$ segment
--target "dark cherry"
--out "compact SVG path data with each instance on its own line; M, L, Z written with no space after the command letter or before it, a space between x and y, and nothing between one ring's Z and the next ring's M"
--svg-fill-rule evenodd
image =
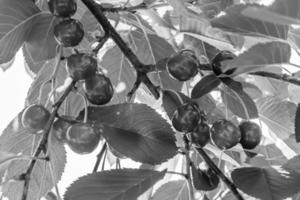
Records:
M211 168L205 170L197 169L194 167L192 167L192 181L194 186L196 190L206 191L210 191L215 189L218 187L220 180L218 176L214 173L212 169L209 169Z
M21 120L22 122L23 127L31 131L34 131L30 133L36 134L39 131L43 129L47 123L50 117L50 113L49 112L44 106L37 104L33 104L29 106L23 111Z
M172 119L172 124L174 128L178 131L183 132L190 132L194 130L197 126L200 118L199 108L197 104L193 102L192 102L181 105L180 107L176 108L178 109L174 112Z
M54 26L54 36L58 43L65 47L73 47L78 45L82 40L84 36L84 32L83 25L78 20L72 19L65 19Z
M214 122L211 129L211 138L213 142L216 146L222 150L225 150L231 148L240 142L241 136L241 134L239 128L235 126L232 122L225 119L221 119L219 120Z
M68 129L71 125L76 123L74 119L72 117L68 116L62 116L58 118L57 118L53 124L54 134L58 141L65 142L66 138L66 133Z
M209 142L210 138L210 128L207 123L201 122L203 123L199 123L199 124L196 128L191 134L191 140L194 145L198 146L203 147Z
M54 16L62 17L65 18L70 17L76 13L77 7L76 0L48 0L48 5L51 12Z
M71 149L76 153L81 154L87 154L93 152L96 148L97 147L100 140L100 134L95 129L92 125L85 123L77 123L70 126L67 131L66 138L66 142Z
M90 77L95 76L97 69L97 60L91 55L83 53L77 53L73 54L67 58L67 63L66 68L67 66L67 71L70 77L71 77L75 80L81 80L86 79Z
M91 76L85 80L84 87L83 87L87 98L92 104L99 105L103 105L107 103L112 99L114 91L112 84L109 78L102 74L96 74L95 76Z
M240 123L239 127L241 134L241 140L240 142L243 148L246 149L253 149L260 143L262 135L262 133L261 129L259 125L253 122L249 121L244 121Z
M171 77L180 81L186 81L194 77L198 72L198 68L200 64L193 51L191 50L183 50L174 54L168 59L167 64L167 70Z
M217 54L216 55L212 60L212 66L213 70L216 75L219 75L225 72L222 71L222 62L227 60L231 60L237 57L236 56L236 55L229 51L225 50L221 51ZM231 71L226 71L225 74L229 75L233 73L235 71L229 70Z

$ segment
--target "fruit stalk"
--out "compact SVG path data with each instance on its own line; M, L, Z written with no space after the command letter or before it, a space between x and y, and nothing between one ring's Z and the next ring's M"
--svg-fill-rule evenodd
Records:
M244 199L237 189L237 188L234 183L227 178L224 174L215 164L206 153L202 148L196 148L196 149L205 161L210 167L220 178L227 186L231 191L236 198L236 199L240 200L244 200Z
M258 72L249 73L250 75L261 76L263 77L275 79L286 82L296 85L300 86L300 80L297 78L295 78L286 74L280 74L269 72L262 71L258 71Z
M104 156L104 154L107 149L107 143L105 142L102 147L98 155L97 154L97 159L93 169L93 172L97 172L98 169L103 156Z
M40 141L36 150L34 153L33 157L38 158L41 153L41 152L45 151L48 140L49 134L53 123L57 115L57 113L61 105L64 101L65 99L72 90L73 89L76 82L77 81L73 81L64 92L62 96L59 99L53 106L53 110L52 111L49 119L44 129L44 134ZM34 167L37 161L37 159L32 159L28 166L28 167L25 173L21 175L24 177L24 184L22 196L22 200L26 200L27 198L28 191L29 187L30 177Z

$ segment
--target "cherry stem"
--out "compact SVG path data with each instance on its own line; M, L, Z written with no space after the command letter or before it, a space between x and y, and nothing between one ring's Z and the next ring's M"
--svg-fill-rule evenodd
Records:
M169 171L165 172L168 174L172 174L182 176L187 179L188 179L187 176L187 174L182 173L178 172Z
M93 53L97 56L97 55L99 51L107 41L109 38L109 36L106 32L104 36L99 38L98 41L98 42L97 46L93 49Z
M77 81L73 81L66 89L62 95L58 100L53 106L53 110L52 111L49 119L44 129L44 134L39 142L38 146L33 155L33 157L37 158L45 149L48 141L48 139L52 125L57 115L57 113L60 107L68 95L73 89ZM26 171L22 176L24 177L24 184L22 196L21 200L26 200L29 188L30 177L35 165L37 161L36 159L32 159L28 166L28 167Z
M97 172L98 169L101 161L103 157L105 152L106 152L107 148L107 143L105 142L102 147L98 155L97 154L97 159L93 169L93 173Z
M194 199L193 184L192 186L191 177L190 170L191 162L189 153L190 151L190 143L187 136L187 133L185 133L183 137L184 142L185 146L186 154L185 153L186 165L186 178L188 183L189 191L189 199L192 200Z
M143 76L141 77L137 76L137 80L140 79L148 88L154 97L157 99L159 98L160 94L157 87L153 85L153 84L150 80L147 75L147 73L155 70L155 66L153 65L147 65L141 62L137 56L122 38L118 32L116 30L111 24L105 15L103 11L104 7L97 3L93 0L82 0L82 1L95 17L97 20L101 25L106 34L114 41L136 70L138 75L139 74Z
M236 199L240 200L244 200L244 199L237 189L237 188L233 182L227 178L224 174L216 165L202 148L197 147L195 148L205 161L209 166L220 178L227 186L232 192Z
M139 4L138 5L125 7L126 6L114 7L102 7L100 8L102 12L115 12L113 13L120 12L129 12L133 13L137 11L136 10L146 9L148 8L146 3L143 2Z
M85 94L80 91L76 90L76 93L83 99L85 112L84 113L84 117L83 122L86 123L87 123L88 117L88 101L85 95Z
M285 74L280 74L269 72L262 71L258 71L258 72L249 73L250 75L261 76L263 77L275 79L286 82L296 85L300 86L300 80L297 78L293 78L295 77Z

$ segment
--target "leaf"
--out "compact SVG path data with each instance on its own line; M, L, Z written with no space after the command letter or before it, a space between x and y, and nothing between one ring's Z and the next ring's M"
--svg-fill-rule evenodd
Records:
M161 88L164 89L171 89L177 91L181 91L181 90L183 86L183 82L181 82L171 77L167 71L165 70L166 71L157 72L159 73L153 72L155 73L149 73L149 77L152 82L156 85L160 85L161 83Z
M1 68L4 73L7 69L8 69L14 64L15 58L14 56L11 60L5 63L0 64L0 70Z
M23 156L20 155L17 155L15 154L2 151L0 151L0 174L4 174L4 172L8 169L9 165L14 159L17 159Z
M191 97L195 99L198 98L199 98L209 93L214 89L219 86L221 82L217 76L213 74L211 74L202 78L194 87L191 94Z
M175 181L171 181L166 183L159 188L157 190L151 199L152 200L184 200L189 199L189 192L188 185L186 180L179 180Z
M291 48L288 43L278 42L271 42L267 43L259 44L253 46L249 49L232 60L227 62L226 66L222 67L223 72L235 70L232 76L234 76L241 74L257 71L260 71L265 68L269 65L280 65L283 63L288 63L290 59L291 55Z
M263 94L260 88L255 85L251 83L247 82L241 82L242 86L243 86L243 90L253 99L261 98Z
M222 88L221 94L223 101L234 114L244 119L248 119L258 118L258 111L255 103L248 94L244 92L241 83L228 78L224 79L225 78L221 79L223 83L227 86Z
M163 178L166 172L165 170L161 172L149 170L135 169L122 169L118 170L104 171L91 174L81 177L72 184L70 186L67 190L64 196L64 200L79 200L83 199L96 200L114 200L137 199L139 195L143 194L146 190L153 186L157 181Z
M49 13L41 13L37 19L35 20L33 25L34 27L30 33L29 36L24 45L29 53L29 54L34 62L39 62L47 60L55 57L56 53L56 46L58 45L54 37L53 28L54 30L54 25L57 23L58 19L51 14Z
M264 168L248 167L243 168L239 168L234 170L231 175L232 179L236 186L244 192L254 197L265 200L277 200L284 199L293 195L299 191L298 185L300 184L300 175L292 171L286 171L282 172L271 168Z
M46 62L47 61L36 62L34 61L29 53L30 52L26 49L26 45L23 45L22 50L23 55L24 59L24 63L27 74L31 77L34 78L42 68Z
M271 131L275 133L279 138L283 139L287 139L290 135L294 133L294 125L289 116L288 108L287 108L286 104L279 99L275 97L269 96L271 97L265 97L260 99L256 102L259 112L260 119L269 127Z
M103 136L112 147L126 156L136 161L144 163L153 164L162 163L176 154L177 148L175 144L175 134L168 123L157 113L151 108L144 104L120 104L116 105L103 107L89 107L88 114L88 120L95 122ZM83 112L81 114L82 117Z
M40 16L40 11L36 6L33 1L25 0L27 1L21 0L0 0L0 14L1 18L0 25L0 64L9 62L15 55L18 50L21 46L28 38L31 31L34 25L35 20Z
M53 131L49 138L48 149L50 158L50 162L52 166L54 172L54 176L57 182L53 184L50 172L50 168L46 161L41 160L37 160L34 168L31 174L31 179L29 185L28 199L36 199L40 197L45 195L60 179L64 170L65 165L66 161L66 152L64 146L53 137ZM33 134L28 131L22 126L21 121L22 111L8 126L4 131L0 137L0 151L3 151L14 154L21 154L25 156L30 156L32 149L36 149L37 143L41 137L39 134L35 139ZM11 181L3 185L3 194L10 199L21 199L24 184L23 181ZM28 167L28 160L15 160L10 164L4 179L9 180L14 177L20 175L26 171ZM43 157L46 155L41 152L40 156ZM0 174L1 176L4 174Z
M298 0L275 0L271 6L264 8L248 8L243 11L243 15L256 19L266 21L273 23L287 25L297 24L298 26L300 23L300 14L299 7L300 9L300 4Z
M300 104L298 104L295 118L295 132L296 142L300 142Z
M284 164L282 165L282 169L283 168L288 171L294 171L298 173L299 175L300 173L300 167L299 169L300 161L300 156L298 155L290 159Z
M279 25L274 23L267 22L254 19L243 15L243 11L248 8L257 8L257 5L244 4L235 5L230 7L225 10L225 14L220 16L216 18L211 21L213 27L219 28L223 30L244 35L248 36L252 36L267 37L285 39L287 38L288 26Z

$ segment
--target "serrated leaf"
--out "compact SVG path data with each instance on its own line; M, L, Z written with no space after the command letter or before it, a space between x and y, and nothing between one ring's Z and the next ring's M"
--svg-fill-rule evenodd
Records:
M213 74L211 74L202 78L194 87L191 94L191 97L195 99L199 98L207 94L220 85L221 82L217 76Z
M135 169L123 169L119 170L104 171L91 174L81 177L72 184L67 190L64 196L64 200L79 200L83 199L94 200L117 200L136 199L148 189L154 185L157 181L163 178L166 172L165 170L161 172L149 170Z
M232 178L237 187L247 194L263 200L278 200L290 197L299 191L298 185L300 184L300 175L292 171L286 171L282 172L271 168L264 168L248 167L243 168L239 168L234 170L231 175Z
M184 200L189 199L189 192L188 185L186 180L179 180L175 181L171 181L166 183L159 188L157 190L151 199L152 200Z
M49 137L48 149L50 158L50 162L52 166L54 172L54 176L57 182L53 184L50 172L50 168L46 161L41 160L37 160L34 168L31 174L31 179L29 185L28 199L35 199L44 195L51 190L54 185L59 181L63 173L66 161L66 152L64 146L53 137L53 131ZM41 137L39 134L35 139L33 134L28 131L22 126L21 121L22 111L8 126L4 131L0 137L0 151L4 151L15 154L21 154L25 156L30 156L32 149L36 149L37 143ZM24 184L23 181L12 181L3 185L3 194L10 199L21 199ZM14 177L20 175L26 171L28 166L29 161L19 160L15 160L10 164L4 179L9 180ZM42 152L40 155L41 157L46 156Z
M156 111L144 104L119 104L117 105L102 107L89 107L88 112L88 119L96 123L102 133L103 136L112 147L126 156L136 161L144 163L153 164L161 163L174 156L177 150L175 143L175 134L166 120L161 117Z
M298 104L295 118L295 133L296 141L299 142L300 142L300 104Z
M47 61L35 62L32 58L29 52L26 48L26 45L23 45L22 48L22 53L23 53L25 69L27 73L30 77L34 78L42 68Z
M299 169L300 161L300 156L298 155L290 159L285 163L282 165L282 169L283 168L288 171L294 171L300 174L300 167Z
M239 5L235 5L228 8L224 11L226 15L222 15L216 18L211 21L213 27L219 28L223 30L244 35L251 36L270 37L274 38L287 39L288 26L278 25L278 24L262 21L247 17L242 14L243 11L248 8L256 8L259 6L240 4Z
M40 16L40 12L38 8L33 1L15 0L0 0L0 11L1 15L0 28L0 64L9 62L15 55L18 50L21 46L28 38L31 31L34 25L35 20Z
M221 94L223 101L234 114L241 118L246 119L249 117L249 119L258 118L258 111L255 103L248 94L244 92L241 83L228 78L224 79L223 77L222 81L227 86L222 88Z
M290 135L294 133L294 122L290 120L288 109L285 103L283 103L280 99L270 96L272 97L266 97L259 99L256 103L257 107L258 107L260 119L269 127L271 131L275 133L279 138L283 139L287 139Z
M181 82L171 77L167 71L165 71L167 70L156 73L149 73L149 77L152 82L156 85L160 85L162 89L169 89L177 91L181 91L181 90L183 86L183 82Z
M276 0L270 6L263 8L249 8L244 10L243 13L246 16L256 19L266 21L273 23L281 24L286 25L296 24L299 25L300 23L300 14L299 7L300 9L300 4L298 0Z
M283 63L288 63L290 59L291 55L291 48L288 43L278 42L271 42L267 43L259 44L253 46L249 49L232 60L227 62L226 66L222 67L223 72L235 70L231 76L235 76L240 74L263 70L269 66L278 65L280 66Z

